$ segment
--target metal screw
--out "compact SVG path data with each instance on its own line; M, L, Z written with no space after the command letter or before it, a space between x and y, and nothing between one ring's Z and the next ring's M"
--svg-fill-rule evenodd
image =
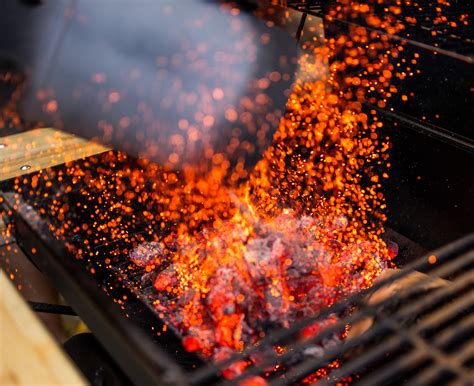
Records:
M7 147L7 145L3 143L0 143L0 149L3 149Z
M30 169L32 167L29 165L24 165L20 167L20 171L21 169L22 171Z

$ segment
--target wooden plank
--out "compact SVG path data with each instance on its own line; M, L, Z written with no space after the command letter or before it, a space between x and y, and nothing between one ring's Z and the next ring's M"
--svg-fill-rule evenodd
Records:
M75 385L86 385L87 383L71 361L64 353L37 317L24 301L4 273L0 269L0 385L29 385L33 384L56 385L64 384ZM6 137L0 137L0 181L37 171L42 169L107 151L106 147L63 132L47 128L43 128ZM5 225L0 215L0 235L6 232Z
M19 290L23 299L36 302L40 302L52 304L60 304L59 294L47 277L41 273L38 269L23 252L19 246L14 242L10 242L8 245L0 246L0 268L10 280L13 286ZM44 313L34 313L51 334L57 342L63 342L66 337L62 324L60 315Z
M60 131L48 128L41 128L5 137L0 137L0 181L6 180L18 176L34 172L48 167L57 165L107 151L109 149L94 142Z
M0 385L30 385L34 384L51 385L87 385L87 383L71 361L60 348L33 312L24 301L3 272L0 270Z

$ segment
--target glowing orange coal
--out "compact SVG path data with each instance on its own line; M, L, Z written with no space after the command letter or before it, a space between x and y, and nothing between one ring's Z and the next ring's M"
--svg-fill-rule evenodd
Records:
M159 313L177 327L185 337L184 344L189 351L197 351L218 361L257 342L269 328L288 326L300 319L316 313L353 292L368 287L391 259L382 238L385 206L381 189L383 180L388 177L388 138L379 135L382 124L374 107L384 108L388 99L398 91L393 81L408 76L396 63L403 50L403 44L393 45L379 30L395 34L404 28L394 16L400 13L400 7L392 3L380 17L372 13L373 4L342 1L327 18L332 21L364 18L370 29L353 25L329 38L320 37L304 47L305 53L301 59L301 74L288 101L287 112L274 137L274 141L249 177L244 169L231 170L225 154L214 154L212 172L202 179L193 167L186 169L184 183L172 201L170 207L186 218L160 245L165 251L170 244L175 246L167 255L168 266L156 276L154 284L159 293L154 303ZM241 373L248 364L236 363L227 370L226 376L233 377ZM324 326L316 325L302 332L303 336L313 336ZM158 256L145 264L151 271L163 261Z
M378 33L354 25L348 32L307 44L301 61L302 73L288 101L288 111L275 135L273 143L246 182L236 187L232 182L241 181L239 170L228 173L229 164L224 155L215 155L213 167L209 176L203 179L188 168L183 191L206 192L187 207L181 201L176 207L185 212L194 207L193 215L163 242L163 248L172 243L178 247L169 255L170 265L156 277L155 288L169 295L160 296L155 303L159 312L169 316L186 337L185 344L190 351L200 351L206 355L221 356L222 349L240 350L259 339L270 324L286 327L300 318L314 314L350 293L369 286L389 260L387 249L382 239L385 204L380 190L383 179L387 177L389 139L378 137L382 124L374 109L365 107L366 102L376 102L381 108L396 89L391 82L400 75L393 62L404 47L392 45ZM388 11L383 18L370 14L370 4L341 2L329 19L366 17L367 24L395 32L402 27ZM209 223L202 229L196 229L195 224ZM153 259L151 265L159 265Z

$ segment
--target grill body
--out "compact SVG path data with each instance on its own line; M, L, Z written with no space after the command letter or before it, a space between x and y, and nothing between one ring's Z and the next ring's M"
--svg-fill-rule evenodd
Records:
M428 255L415 259L418 247L400 237L398 241L402 250L400 264L405 268L396 275L364 292L338 303L320 314L284 330L269 333L260 345L218 365L208 363L198 356L185 351L181 344L179 333L171 326L163 333L164 320L160 319L149 302L146 290L139 289L139 278L144 272L133 272L127 253L139 240L143 242L143 223L138 219L126 229L127 236L77 252L84 246L84 234L70 228L59 241L52 235L51 228L61 224L56 217L44 211L53 200L65 203L77 202L80 197L91 211L71 210L64 221L72 219L80 224L98 208L104 209L108 204L95 194L84 195L84 184L76 178L75 189L66 193L57 186L37 187L33 198L27 189L22 193L2 193L3 204L10 214L18 243L34 262L53 282L76 312L82 317L101 343L129 377L139 384L186 384L207 385L221 382L222 371L232 362L257 354L265 358L264 363L249 368L244 375L261 374L267 368L278 364L287 371L282 378L276 376L270 384L293 384L339 358L341 365L327 382L358 376L363 384L392 384L405 380L420 379L453 380L458 384L465 384L472 366L472 285L474 262L474 239L472 235L451 244L432 253L436 256L436 264L431 264ZM349 341L317 358L295 358L308 347L367 317L375 318L374 326L365 334ZM413 284L379 304L369 304L366 299L375 291L393 284L395 280L405 277L414 271L424 272L428 275L423 281ZM298 333L305 327L332 314L344 315L354 305L358 310L340 320L338 324L309 340L300 340ZM81 167L95 174L102 160L107 165L115 158L118 171L122 162L129 167L140 168L140 162L111 152L81 161ZM69 184L65 170L70 164L40 172L49 174L49 181L58 181L58 176L62 176L61 187ZM423 291L424 286L439 277L449 280L451 285L431 291ZM270 348L276 345L288 346L286 353L278 357ZM117 303L125 296L129 299L125 302ZM100 236L100 226L93 231ZM11 190L6 183L2 190ZM44 198L46 192L52 193L50 197Z
M18 191L14 180L1 185L2 202L21 248L52 281L129 378L137 384L178 385L235 384L247 376L264 373L267 368L279 364L283 370L268 379L271 385L295 384L338 359L340 364L322 384L333 384L350 378L352 382L366 385L393 384L472 384L473 358L473 294L474 240L472 223L474 194L469 165L474 164L471 122L466 118L473 96L465 91L470 81L472 59L468 44L470 31L460 31L461 38L442 35L435 40L416 29L409 34L390 38L406 41L407 50L421 50L425 53L421 77L405 86L421 97L408 106L393 100L394 111L380 111L390 123L386 129L392 141L393 174L385 187L393 238L399 233L429 249L440 248L420 257L420 247L398 235L401 252L397 262L403 269L396 275L288 329L269 333L259 345L223 363L209 364L201 357L184 351L178 332L170 326L164 333L165 321L160 319L147 302L147 294L136 290L140 272L122 274L129 263L127 252L136 244L147 240L148 225L145 218L114 210L106 196L99 196L87 187L83 178L113 177L126 168L147 169L142 161L112 152L63 165L27 176L20 184L30 187L35 177L47 175L51 184ZM306 348L365 318L374 318L374 324L367 332L319 356L310 358L298 356ZM307 16L324 18L325 3L286 1L301 20L294 30L298 38L304 31ZM377 304L368 303L371 294L407 277L414 271L427 273L423 279ZM222 379L222 371L235 360L247 359L258 352L266 359L260 365L249 367L242 377L231 381ZM126 225L123 236L113 241L91 220L99 212L111 218L122 216ZM297 337L301 329L334 313L345 315L336 325L309 340L302 341ZM88 234L79 229L69 228L59 241L51 232L67 220L76 225L88 223L101 242L84 249ZM79 202L88 204L88 209L81 207L71 209L62 221L48 211L53 200L67 204ZM129 204L139 213L145 209L158 213L162 208L152 203L134 201ZM448 285L429 290L423 288L440 277L448 281ZM284 355L276 355L271 348L280 343L288 348ZM324 27L327 33L337 33L337 28L348 28L344 24ZM87 171L81 178L72 173L79 169ZM139 187L143 190L152 189L150 181ZM440 110L442 119L438 121L433 118ZM436 264L431 263L431 255L436 256ZM357 311L347 314L347 310L355 307ZM126 295L128 302L118 303Z

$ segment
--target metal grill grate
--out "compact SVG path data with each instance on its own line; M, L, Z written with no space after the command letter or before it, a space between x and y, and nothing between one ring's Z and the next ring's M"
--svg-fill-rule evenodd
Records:
M370 289L351 298L341 302L326 310L316 317L297 324L287 330L271 334L256 347L249 350L237 359L246 359L259 354L267 358L257 366L253 366L241 377L232 381L222 382L222 385L234 385L246 377L265 373L277 365L287 369L282 373L275 372L275 376L270 378L270 385L291 385L299 382L338 359L339 367L333 370L326 379L319 380L318 385L333 385L345 380L351 380L353 384L376 385L397 385L401 382L411 385L442 384L471 385L474 379L474 235L470 235L430 255L435 257L423 257L389 279L375 285ZM310 357L294 363L295 353L301 353L337 333L341 333L349 325L353 325L368 317L376 319L371 328L361 335L347 340L342 344L328 350L318 358ZM367 300L371 295L409 276L414 271L427 272L426 276L382 301L370 305ZM358 309L350 315L340 319L338 323L310 339L302 340L298 338L300 331L314 322L323 320L330 315L344 313L354 306ZM195 376L196 384L204 384L234 361L230 360L212 369L205 369ZM429 285L441 277L449 280L438 288L428 289ZM271 348L278 345L286 345L285 354L278 355Z

